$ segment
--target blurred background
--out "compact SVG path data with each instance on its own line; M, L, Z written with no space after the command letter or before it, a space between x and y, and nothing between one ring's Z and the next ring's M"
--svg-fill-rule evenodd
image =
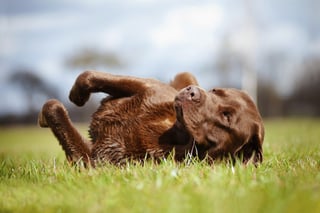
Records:
M76 107L68 101L68 93L76 77L84 70L92 69L124 75L132 75L142 77L151 77L168 82L180 71L189 71L196 75L201 86L207 89L215 87L230 87L241 88L249 92L257 103L263 117L304 116L320 116L320 0L198 0L194 1L164 0L46 0L0 0L0 125L23 124L36 124L38 113L45 101L50 98L57 98L65 104L73 120L79 122L88 121L104 95L94 95L83 109Z

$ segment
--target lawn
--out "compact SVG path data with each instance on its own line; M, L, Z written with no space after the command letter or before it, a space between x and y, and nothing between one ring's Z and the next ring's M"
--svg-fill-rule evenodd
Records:
M121 169L110 165L103 168L85 170L72 168L66 163L62 150L49 130L36 127L28 127L0 128L0 212L269 212L320 212L320 120L312 119L280 119L276 120L265 120L266 134L264 146L264 163L257 168L251 165L243 166L238 163L234 166L224 163L209 166L203 162L194 161L178 164L169 159L158 164L148 162L144 165L137 165L129 164ZM85 128L81 126L82 131L85 132Z

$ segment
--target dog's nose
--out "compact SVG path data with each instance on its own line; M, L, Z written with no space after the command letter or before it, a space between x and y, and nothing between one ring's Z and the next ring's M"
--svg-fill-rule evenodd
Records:
M188 86L186 89L188 96L189 94L192 99L196 94L196 92L194 91L196 91L194 87L192 86Z
M184 89L183 89L182 93L183 93L186 99L196 101L200 100L200 91L198 87L193 85L191 85L189 86Z

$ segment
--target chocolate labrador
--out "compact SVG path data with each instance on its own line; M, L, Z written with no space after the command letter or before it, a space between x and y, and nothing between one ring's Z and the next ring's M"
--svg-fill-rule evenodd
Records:
M135 160L142 161L147 158L161 159L172 153L177 161L183 160L188 155L212 161L226 157L239 158L246 164L251 158L254 164L262 162L262 145L264 137L264 126L258 110L250 97L242 91L235 89L229 89L217 88L207 91L199 87L196 78L189 73L179 73L169 85L157 80L115 75L94 71L85 71L77 78L70 92L69 99L78 106L83 106L89 98L91 93L103 92L109 95L101 101L101 105L93 115L89 131L90 139L85 139L77 130L72 123L64 106L57 100L52 99L45 103L39 115L39 126L44 127L50 127L65 152L68 161L72 163L82 162L86 165L94 166L98 163L108 162L120 165L125 163L129 160Z

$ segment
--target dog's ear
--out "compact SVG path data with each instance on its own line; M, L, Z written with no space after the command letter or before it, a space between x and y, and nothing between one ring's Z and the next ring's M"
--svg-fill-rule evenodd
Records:
M253 164L257 166L260 162L261 164L263 160L263 151L262 146L264 138L264 128L261 123L260 125L256 124L253 129L253 133L249 139L249 140L236 154L237 157L242 158L243 164L247 164L251 159Z

